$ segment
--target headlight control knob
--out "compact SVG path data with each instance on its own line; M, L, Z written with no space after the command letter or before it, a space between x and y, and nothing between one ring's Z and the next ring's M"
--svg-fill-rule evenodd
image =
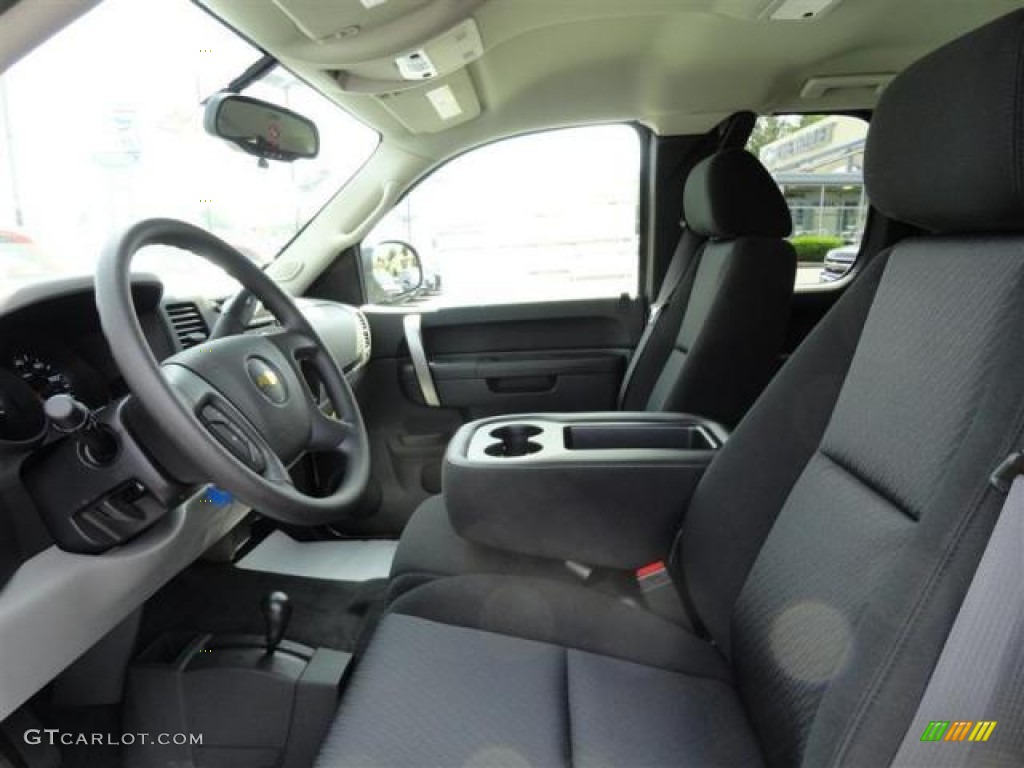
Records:
M82 457L91 464L100 466L109 464L117 454L117 440L111 431L98 423L93 412L89 407L67 394L60 394L49 397L44 404L44 411L50 422L58 432L76 436Z

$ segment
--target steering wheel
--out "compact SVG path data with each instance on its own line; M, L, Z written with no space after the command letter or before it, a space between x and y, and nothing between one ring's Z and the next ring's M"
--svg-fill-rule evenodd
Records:
M96 299L103 332L130 390L173 446L210 480L262 514L290 524L313 525L335 521L357 506L369 479L369 442L354 394L334 358L289 295L239 251L207 231L187 223L169 219L150 219L136 224L107 246L99 261L96 277ZM130 265L135 253L149 245L173 246L193 252L225 270L263 303L284 327L261 334L241 334L208 341L159 362L155 359L140 324L131 294ZM287 467L305 453L314 451L341 455L346 463L343 482L327 496L313 497L298 490L290 479ZM307 383L304 368L315 371L340 419L324 413Z

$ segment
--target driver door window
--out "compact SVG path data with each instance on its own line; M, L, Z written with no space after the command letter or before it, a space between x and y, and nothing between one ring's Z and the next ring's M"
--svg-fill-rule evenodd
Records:
M508 139L472 151L447 163L412 190L374 229L361 248L364 283L368 303L458 306L543 302L636 295L638 279L638 212L641 158L640 134L631 126L617 125L566 129Z

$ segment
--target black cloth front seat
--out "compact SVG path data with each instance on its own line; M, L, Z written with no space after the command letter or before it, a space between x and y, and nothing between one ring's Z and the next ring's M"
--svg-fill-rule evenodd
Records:
M796 258L792 245L783 239L791 232L791 215L777 184L753 154L741 149L724 150L698 163L688 177L684 192L685 225L662 291L663 300L630 365L619 405L625 410L691 412L732 427L740 420L777 370L787 328L795 282ZM453 530L441 495L426 499L409 519L392 568L392 576L429 576L484 572L519 573L575 579L560 562L518 558L466 541Z
M1017 12L931 54L889 85L870 127L866 171L867 188L880 211L932 233L902 242L875 258L777 376L703 477L672 550L671 569L703 633L689 632L611 598L547 579L486 575L444 577L408 592L393 604L359 662L317 763L322 768L357 766L886 766L900 746L1005 498L988 476L1024 439L1024 152L1019 117L1024 111L1024 12ZM960 745L986 765L1011 764L996 729L986 744ZM935 719L980 719L985 713L942 712Z

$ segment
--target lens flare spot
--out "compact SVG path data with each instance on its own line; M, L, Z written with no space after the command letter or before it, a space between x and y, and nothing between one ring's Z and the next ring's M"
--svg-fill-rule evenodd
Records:
M802 601L789 607L775 619L770 635L770 645L775 658L786 674L792 678L810 683L824 683L835 677L847 658L852 637L851 627L844 615L830 605L817 601Z

